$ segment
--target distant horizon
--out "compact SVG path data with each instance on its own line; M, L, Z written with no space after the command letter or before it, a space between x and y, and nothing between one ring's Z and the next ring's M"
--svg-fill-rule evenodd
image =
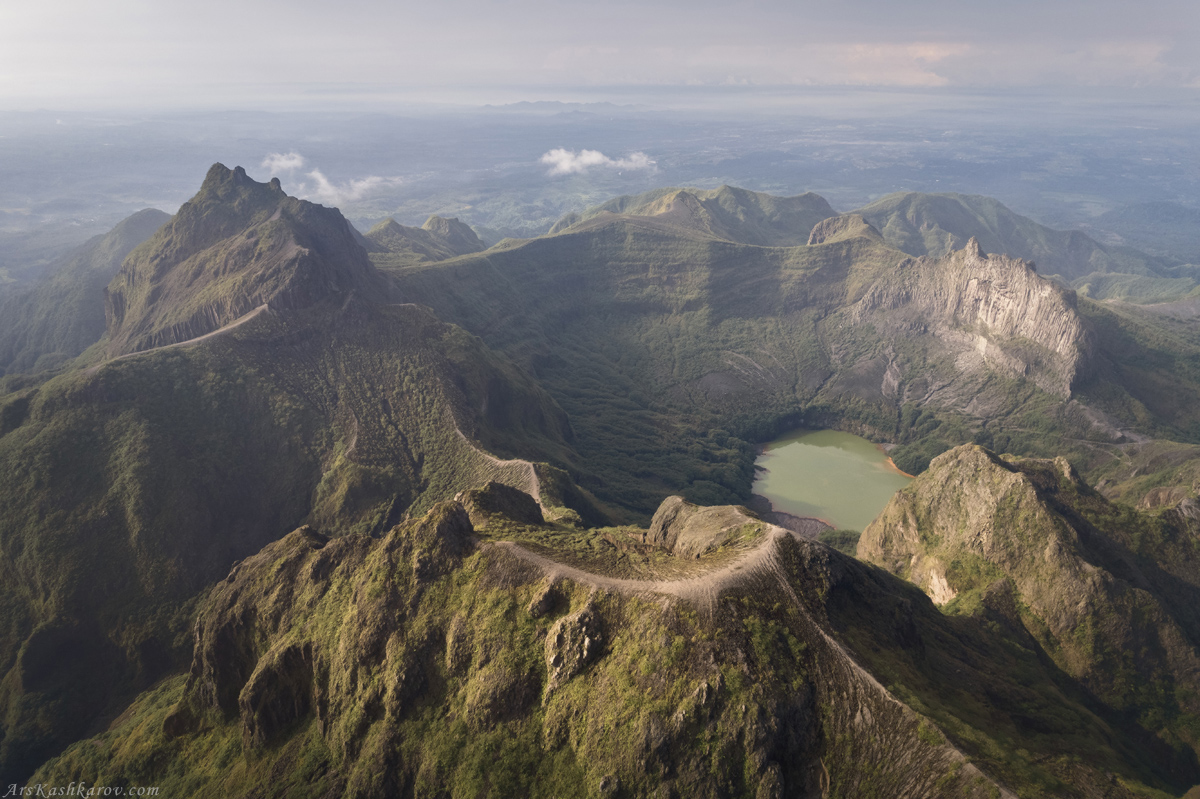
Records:
M972 100L979 110L1016 101L1043 101L1052 114L1074 109L1150 107L1173 114L1200 114L1200 87L1041 86L1007 87L920 87L873 85L758 85L736 86L655 84L608 86L465 86L433 88L335 84L295 86L289 91L262 92L260 87L241 94L216 90L189 93L186 99L143 101L132 98L121 101L102 96L70 96L15 99L0 97L0 114L62 113L159 115L240 113L289 114L432 114L497 110L539 111L538 106L601 106L624 112L796 115L883 117L911 112L913 104L931 104L929 110L967 112L961 101Z
M918 0L902 5L882 0L851 0L836 5L792 0L752 0L734 7L711 0L616 1L601 8L574 0L452 0L433 6L349 0L335 8L312 0L217 0L198 6L165 6L138 0L115 0L101 5L75 0L0 5L0 108L60 107L209 108L231 105L267 108L321 95L326 105L375 101L436 102L452 94L471 105L645 91L763 87L838 89L861 87L985 91L1042 87L1063 93L1103 89L1200 89L1200 5L1190 0L1149 0L1135 5L1123 0L1017 0L1001 5L968 4L957 0Z

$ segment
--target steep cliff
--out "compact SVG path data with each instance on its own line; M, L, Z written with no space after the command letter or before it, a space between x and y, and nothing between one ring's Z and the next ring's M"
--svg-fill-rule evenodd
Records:
M939 259L921 259L902 263L896 275L875 282L851 310L856 322L869 322L897 337L933 335L953 352L959 370L977 369L983 364L1011 375L1031 378L1041 389L1065 398L1086 373L1094 350L1094 336L1076 309L1074 292L1039 276L1029 264L1005 256L985 254L974 238L965 247Z

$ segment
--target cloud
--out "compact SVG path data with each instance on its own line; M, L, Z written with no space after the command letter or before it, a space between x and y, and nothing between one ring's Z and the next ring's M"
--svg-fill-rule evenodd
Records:
M655 169L656 162L652 160L643 152L636 152L625 158L613 159L596 150L584 149L578 152L560 147L547 152L540 158L540 162L551 167L548 174L552 176L585 173L592 167L600 167L623 170L650 170Z
M401 178L393 177L370 176L359 179L355 179L339 184L334 184L318 169L314 169L306 176L312 180L311 186L307 181L301 184L296 196L308 199L314 199L322 203L337 206L358 200L379 189L399 185L403 182Z
M305 159L298 153L293 151L286 153L270 153L264 159L261 166L273 176L282 173L289 173L304 167Z
M294 184L288 187L288 192L296 197L337 207L357 201L380 190L400 185L404 182L401 177L387 177L372 175L339 183L332 181L317 167L305 173L295 174L309 163L299 152L291 151L286 153L269 153L260 166L271 176L287 175Z

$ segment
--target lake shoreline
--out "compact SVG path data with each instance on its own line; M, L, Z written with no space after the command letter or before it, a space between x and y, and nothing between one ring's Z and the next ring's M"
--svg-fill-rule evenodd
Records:
M752 494L750 501L744 506L769 523L790 530L807 539L817 540L821 532L837 529L827 521L814 517L800 516L776 510L768 498L760 494Z
M861 532L884 508L895 492L907 486L914 477L898 467L889 453L897 445L877 443L845 431L801 429L759 446L752 492L764 498L758 505L763 514L771 514L769 520L789 529L804 529L810 537L825 529L851 529Z

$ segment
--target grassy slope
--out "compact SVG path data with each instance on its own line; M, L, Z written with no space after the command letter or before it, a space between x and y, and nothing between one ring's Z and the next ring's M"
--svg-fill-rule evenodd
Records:
M1159 761L1158 772L1184 787L1200 779L1200 685L1196 678L1196 646L1200 639L1200 617L1195 613L1200 590L1195 524L1176 512L1142 513L1111 504L1078 480L1064 461L1002 459L982 449L964 447L940 457L927 472L898 494L859 540L858 555L919 583L934 595L939 581L958 594L945 607L947 613L995 619L1027 637L1030 645L1098 702L1097 713Z
M181 796L374 796L431 792L454 797L654 795L655 790L704 797L780 796L823 791L832 796L994 796L986 778L947 755L944 734L979 766L1021 797L1166 797L1191 784L1161 772L1161 753L1128 731L1052 662L1036 642L1013 625L1002 602L974 615L946 616L903 581L818 545L791 541L780 546L778 576L758 576L726 591L712 608L629 597L565 580L549 583L496 548L465 546L465 518L449 503L375 541L355 537L328 542L310 531L296 532L250 559L206 601L199 614L197 654L188 681L173 677L145 694L103 735L73 747L34 776L37 781L154 784ZM917 714L890 702L849 666L824 635L833 635ZM612 549L575 544L564 551L585 567L612 563ZM493 517L486 536L507 538L516 528ZM554 535L540 538L551 552L563 543ZM537 540L538 528L525 527L519 535Z
M304 316L267 315L201 347L162 350L106 364L93 374L74 372L26 386L0 399L0 508L5 633L0 640L4 726L0 765L6 778L21 775L78 734L119 695L154 678L185 652L188 602L241 559L308 518L338 532L375 532L493 474L496 469L457 433L454 426L492 450L561 459L570 430L561 411L520 372L486 352L478 340L414 307L379 307L354 302L313 308ZM64 649L87 653L88 657L55 658ZM92 671L105 676L95 684L80 677ZM31 683L31 669L46 672Z

